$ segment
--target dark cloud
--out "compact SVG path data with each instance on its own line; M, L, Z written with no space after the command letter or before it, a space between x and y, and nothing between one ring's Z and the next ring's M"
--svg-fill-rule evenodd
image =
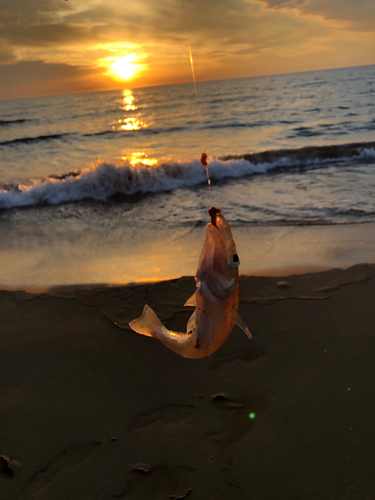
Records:
M66 25L67 24L45 24L41 25L33 25L17 26L7 25L0 33L0 37L15 46L42 47L46 47L63 44L66 45L74 44L85 41L88 39L94 40L95 36L90 31L83 27Z
M4 85L12 83L16 85L25 82L25 75L29 75L27 79L29 83L33 83L47 80L51 82L56 81L70 80L101 71L97 69L87 68L83 68L66 64L47 64L42 61L22 61L15 64L0 66L0 82Z
M4 47L0 47L0 66L4 64L9 64L15 62L16 62L16 57L13 50L9 47L2 46Z
M246 55L255 54L259 53L261 48L258 46L254 46L256 47L251 47L246 49L238 50L234 52L234 55Z
M292 8L299 7L304 4L307 0L262 0L263 2L267 4L268 7L277 9L278 8Z
M298 8L302 13L309 14L316 14L321 16L326 19L342 21L346 21L350 23L352 28L364 30L375 31L375 1L373 0L293 0L258 0L265 3L270 8L275 9L288 8L286 9Z
M104 42L117 37L128 42L140 42L151 38L159 42L174 40L179 41L185 37L185 25L190 34L221 37L236 30L249 29L258 21L250 15L253 8L245 0L185 0L185 19L183 14L182 5L179 0L162 0L158 2L151 0L128 0L124 2L111 0L101 2L82 4L79 11L70 6L75 4L58 0L36 0L32 2L28 0L3 0L2 10L4 25L0 32L0 38L16 46L50 46L64 44Z
M371 31L375 31L375 4L374 0L306 0L303 6L304 11L309 12L316 12L322 15L328 19L344 20L350 22L353 28L360 29L367 29Z
M32 23L48 16L56 17L56 14L61 8L62 1L58 0L35 0L31 1L27 0L1 0L1 17L3 22L20 22L27 20ZM68 4L65 8L70 9L73 8Z
M79 92L88 92L105 89L99 80L93 76L103 71L98 68L83 68L66 64L47 64L42 61L23 61L15 64L0 66L0 98L5 98L9 99L23 97L30 97L44 95L55 95Z
M259 71L274 72L273 65L282 58L291 61L290 72L297 57L306 70L304 52L315 55L317 61L328 54L333 62L327 62L325 67L336 64L338 51L346 54L341 59L347 66L357 63L353 54L345 60L348 47L354 54L353 37L337 39L331 20L347 21L349 33L355 30L373 32L375 24L375 0L277 0L184 0L185 12L184 17L181 0L87 0L79 2L72 0L0 0L0 85L15 82L19 85L37 85L37 81L44 88L39 92L54 93L48 90L48 82L80 82L80 92L93 82L93 67L111 57L121 57L134 44L134 52L142 56L151 77L143 84L152 84L161 72L168 78L184 71L184 56L187 60L186 27L198 69L205 67L205 76L209 67L212 78L221 77L220 72L229 67L243 77L244 67L254 68L253 62L257 60ZM371 51L369 39L361 38L355 47L366 48L366 62L371 63L367 54ZM114 81L107 74L106 79L107 85ZM339 36L346 33L343 22ZM96 69L96 73L103 73L106 69ZM69 64L48 64L52 62ZM321 22L323 17L329 22Z
M232 34L239 30L250 30L256 24L257 20L251 15L254 11L254 7L244 0L208 0L204 2L197 0L189 0L185 2L186 8L186 17L188 30L193 33L198 33L204 36L206 33L209 37L216 33L216 36L222 36L226 34Z
M74 4L59 0L36 0L32 2L25 0L3 0L2 12L3 25L0 29L0 39L16 46L52 46L62 44L66 45L84 42L89 43L98 43L112 40L116 37L128 42L138 42L142 38L156 36L161 40L180 39L183 34L182 26L183 20L180 4L169 0L165 0L159 4L150 0L142 0L123 2L103 2L95 4L88 2L86 8L84 3L79 11L69 6Z
M61 0L1 0L1 17L4 24L0 28L0 40L16 47L49 47L82 43L92 43L108 42L116 38L125 42L143 43L147 40L154 39L157 43L180 41L185 37L185 25L181 0L128 0L124 2L117 0L77 2L65 2ZM302 13L318 14L328 19L347 20L357 29L363 28L374 30L375 0L284 0L184 0L186 26L191 37L199 37L199 43L207 41L214 36L218 44L226 38L226 45L233 43L235 34L248 34L249 47L237 47L238 50L250 50L254 43L254 32L257 28L265 26L264 32L270 35L265 23L272 21L264 12L262 16L258 16L260 7L264 5L275 11L298 8ZM275 24L275 29L280 33Z
M42 47L76 44L82 42L94 42L100 39L98 25L103 28L110 19L110 14L115 17L113 13L107 8L94 9L90 8L81 12L74 12L68 7L62 10L63 2L40 0L33 2L24 2L16 0L14 4L6 0L8 7L3 8L3 17L5 22L0 30L0 38L15 46ZM34 8L30 9L32 3Z

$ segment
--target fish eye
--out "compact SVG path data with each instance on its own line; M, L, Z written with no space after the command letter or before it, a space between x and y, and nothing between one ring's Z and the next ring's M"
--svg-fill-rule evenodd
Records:
M234 252L233 257L233 262L235 266L238 266L240 262L239 258L236 252L235 254Z

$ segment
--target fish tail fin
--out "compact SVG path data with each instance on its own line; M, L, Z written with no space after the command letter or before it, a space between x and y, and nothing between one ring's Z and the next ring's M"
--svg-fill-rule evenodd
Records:
M131 321L129 325L134 331L142 335L153 337L153 334L158 327L164 328L164 325L160 321L155 312L147 305L145 305L142 313L140 317Z

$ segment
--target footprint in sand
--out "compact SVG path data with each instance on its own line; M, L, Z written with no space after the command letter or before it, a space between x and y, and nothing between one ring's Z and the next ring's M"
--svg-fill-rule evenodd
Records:
M215 410L214 414L205 430L205 437L221 445L227 445L242 440L253 428L255 424L255 416L261 412L267 409L269 403L267 397L261 394L255 394L242 400L237 400L224 393L217 393L211 396L211 403Z
M219 393L212 396L210 400L202 398L194 405L172 404L157 408L134 417L129 424L129 429L139 432L151 426L168 425L172 431L181 436L185 434L191 439L202 439L202 436L208 440L222 445L226 445L241 440L251 431L255 424L254 416L268 408L268 398L260 394L254 394L242 400L237 400L223 393Z
M161 422L169 424L171 423L184 421L190 417L195 408L195 405L170 404L151 411L147 413L141 414L133 418L129 424L129 429L136 429L148 426L156 422Z
M42 469L34 473L27 483L25 490L25 495L29 497L30 493L34 495L37 494L39 495L47 491L48 487L62 471L75 468L79 466L84 462L89 459L97 452L100 445L100 441L94 442L87 442L74 445L63 451Z
M230 352L223 351L211 358L210 363L210 368L215 369L221 368L224 365L232 362L236 360L239 360L243 362L252 362L263 359L267 358L267 353L263 351L261 347L255 344L253 344L245 348L242 346L237 349Z
M145 500L171 499L178 500L182 500L188 497L192 490L188 485L192 483L194 476L195 468L183 465L168 466L164 464L153 466L146 464L135 464L129 472L128 477L122 490L119 494L113 495L116 498L123 498L129 496L133 498L141 498Z

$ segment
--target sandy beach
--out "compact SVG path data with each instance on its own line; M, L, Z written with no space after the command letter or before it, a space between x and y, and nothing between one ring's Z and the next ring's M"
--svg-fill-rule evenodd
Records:
M181 306L196 287L191 277L151 284L105 287L76 286L38 291L0 291L0 456L0 490L2 499L88 500L121 498L136 499L312 499L372 499L375 495L374 400L372 383L374 379L375 265L360 264L345 270L339 269L293 276L241 277L240 313L255 338L251 342L236 326L227 342L211 358L197 361L180 358L155 340L138 335L125 326L149 303L169 328L184 330L192 310Z
M2 1L0 31L0 500L375 500L375 133L375 0L338 2L264 0L212 2L128 0L124 2L98 0L90 1Z

